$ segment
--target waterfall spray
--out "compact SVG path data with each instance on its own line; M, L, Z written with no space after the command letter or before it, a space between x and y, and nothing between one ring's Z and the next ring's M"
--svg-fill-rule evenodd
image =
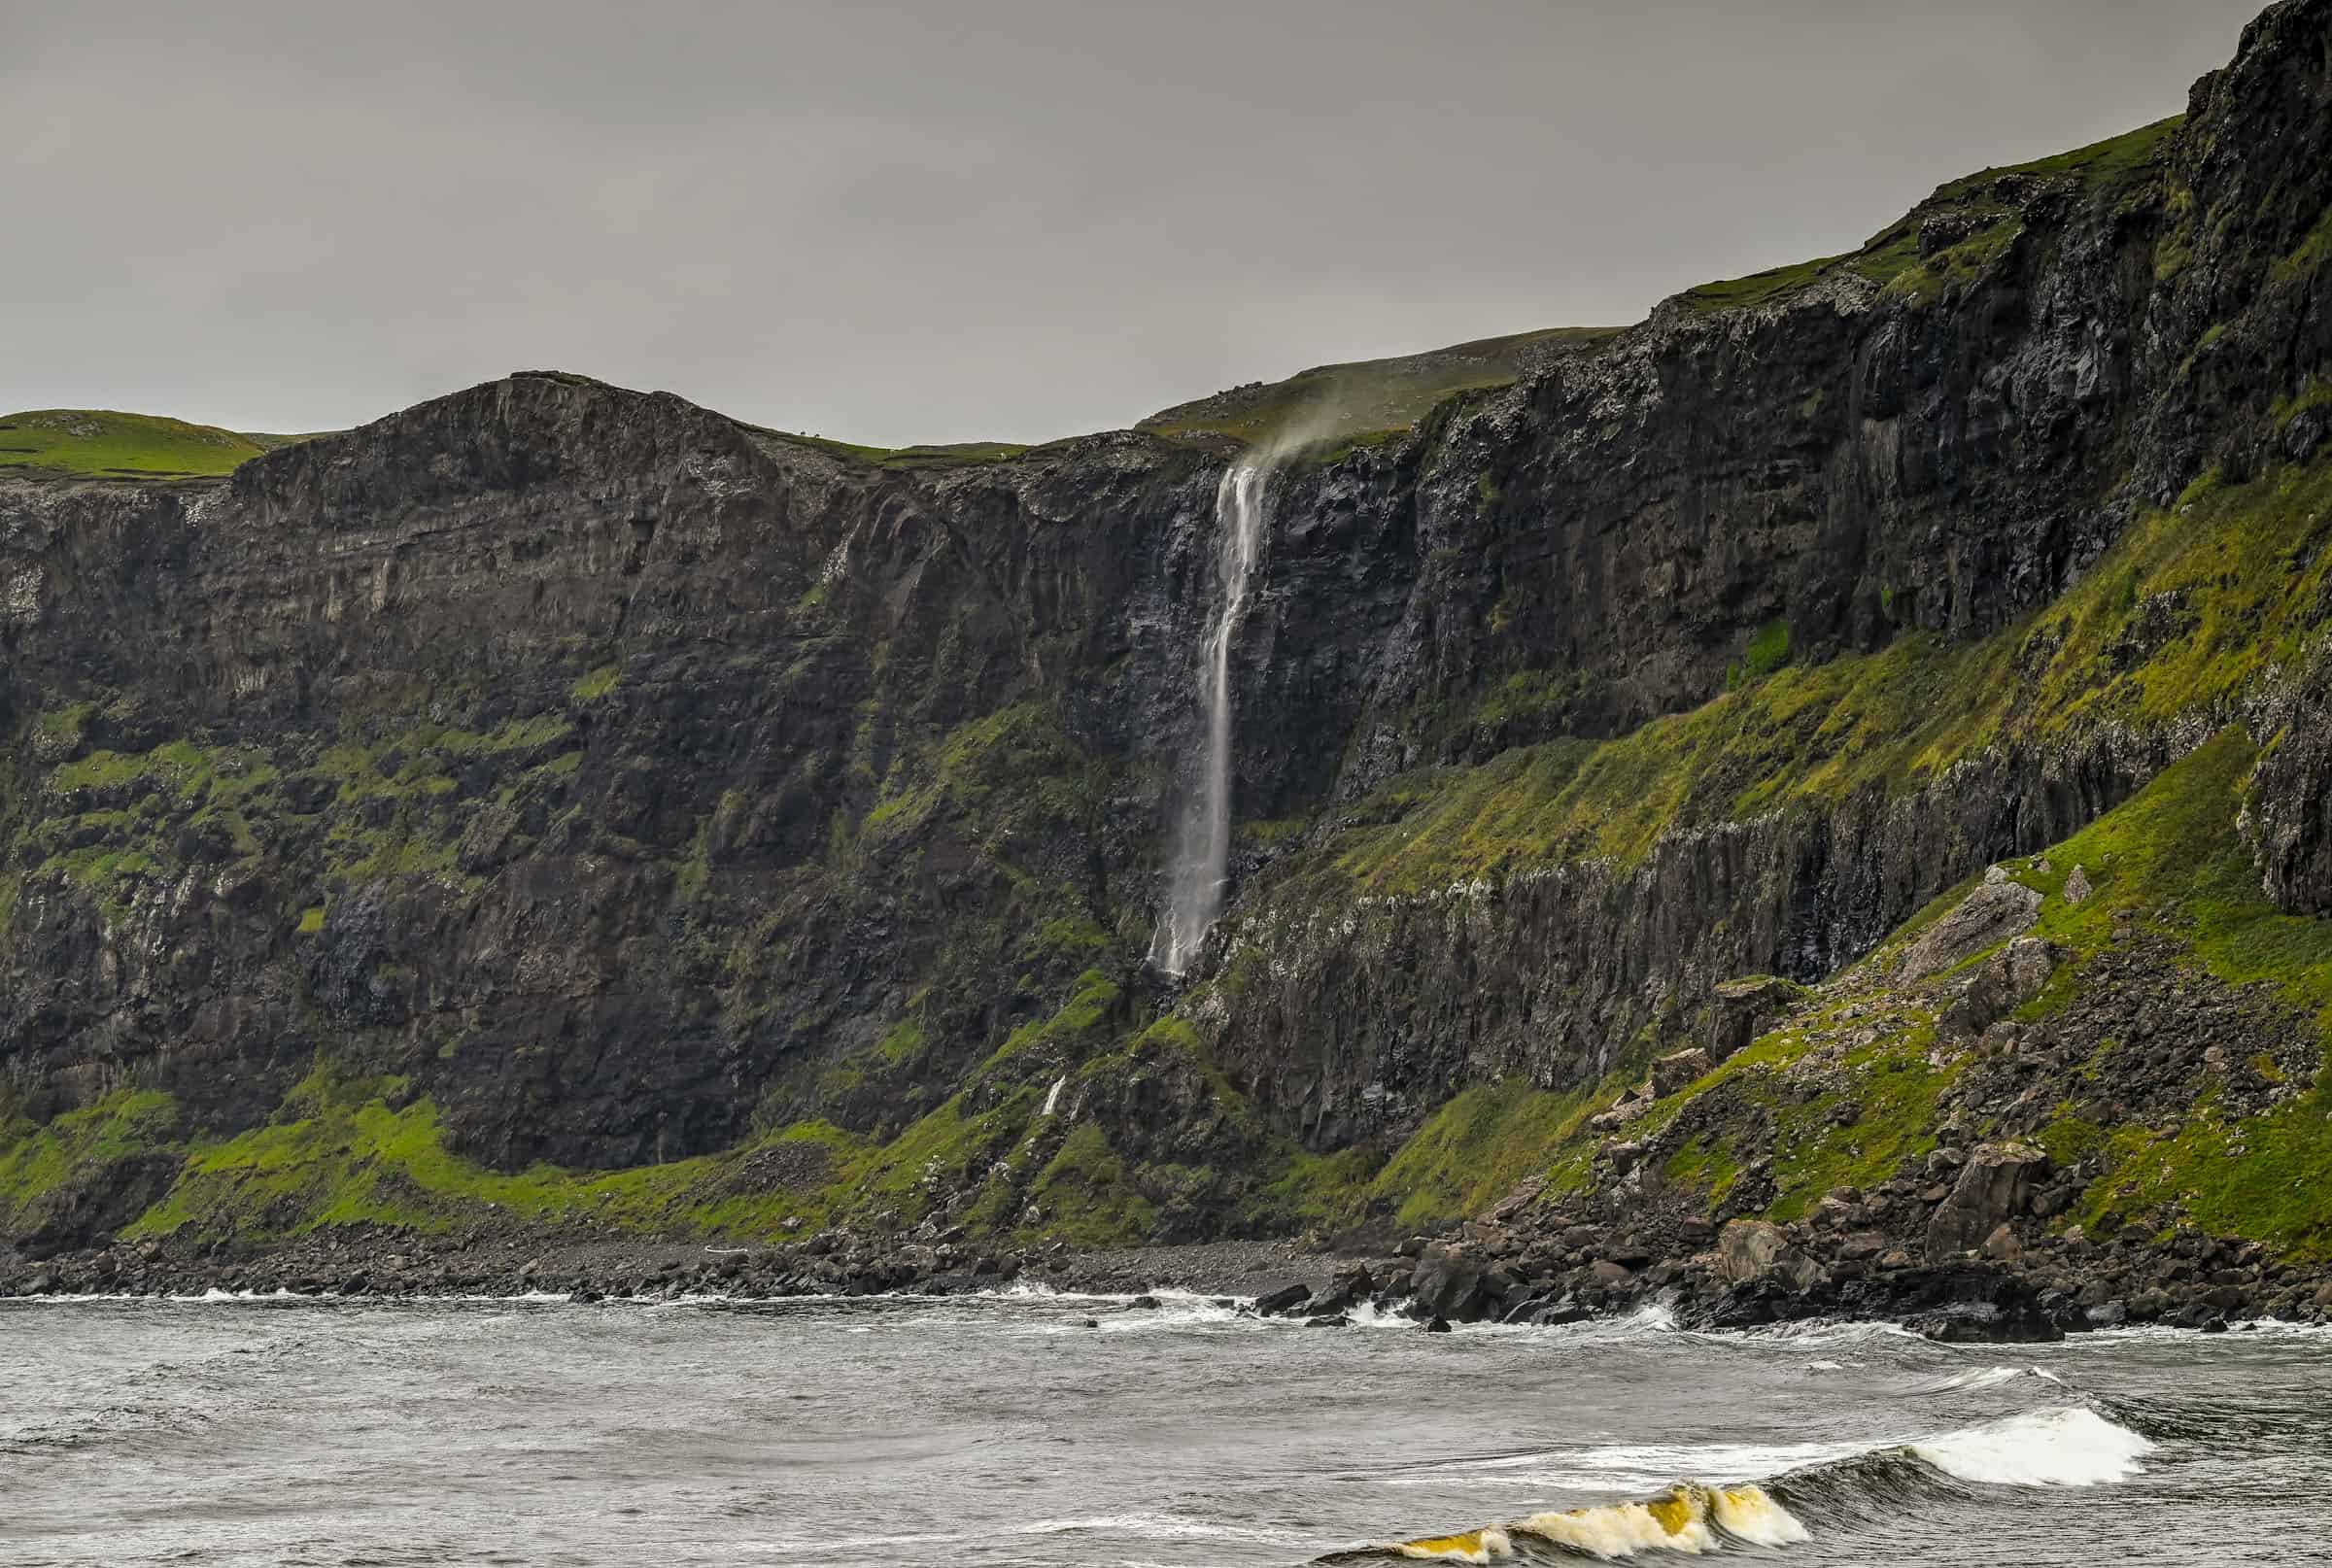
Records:
M1232 464L1219 483L1215 505L1217 524L1217 600L1200 648L1198 691L1206 728L1206 747L1199 786L1187 802L1178 837L1167 906L1153 938L1151 961L1167 974L1179 976L1187 970L1222 906L1230 842L1232 748L1231 645L1249 604L1251 581L1263 542L1265 487L1284 446L1275 446Z

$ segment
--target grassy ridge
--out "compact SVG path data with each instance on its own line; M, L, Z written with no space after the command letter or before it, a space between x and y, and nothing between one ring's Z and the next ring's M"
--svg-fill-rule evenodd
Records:
M22 412L0 417L0 466L51 476L85 478L182 478L223 475L268 448L253 438L223 429L157 416L103 411L51 409ZM269 437L276 444L291 438Z
M1442 401L1459 392L1506 387L1550 357L1596 343L1614 334L1618 328L1556 328L1485 339L1411 356L1317 367L1279 382L1251 384L1162 411L1140 422L1137 428L1170 436L1228 436L1251 445L1299 424L1312 430L1319 444L1330 446L1391 436L1407 431Z
M2003 254L2021 227L2012 210L1993 195L2004 180L2072 181L2090 201L2113 203L2158 170L2183 116L2176 116L2097 144L2021 164L1988 169L1943 185L1910 214L1850 253L1787 264L1747 276L1700 285L1676 297L1689 310L1701 313L1757 306L1783 297L1845 268L1910 297L1933 298L1950 283L1978 275ZM1918 236L1925 218L1947 213L1960 216L1972 232L1958 244L1923 259Z

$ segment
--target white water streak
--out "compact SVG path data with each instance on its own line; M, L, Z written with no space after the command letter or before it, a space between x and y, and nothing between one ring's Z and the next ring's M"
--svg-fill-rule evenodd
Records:
M1231 465L1218 485L1216 506L1218 527L1217 601L1202 640L1198 686L1206 727L1206 748L1200 788L1186 805L1174 861L1168 904L1153 940L1151 959L1166 974L1180 976L1187 971L1223 905L1230 841L1233 725L1229 653L1252 598L1251 588L1264 534L1266 487L1284 448L1276 447Z

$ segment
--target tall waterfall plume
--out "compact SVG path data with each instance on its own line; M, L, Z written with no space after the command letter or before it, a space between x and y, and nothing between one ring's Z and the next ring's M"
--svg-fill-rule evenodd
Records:
M1288 448L1283 441L1238 460L1224 473L1217 492L1217 547L1216 601L1201 643L1197 676L1206 748L1198 787L1187 801L1175 850L1168 903L1153 938L1150 961L1168 975L1180 976L1188 969L1222 907L1230 843L1233 708L1230 675L1230 648L1249 605L1264 531L1266 488L1273 469Z

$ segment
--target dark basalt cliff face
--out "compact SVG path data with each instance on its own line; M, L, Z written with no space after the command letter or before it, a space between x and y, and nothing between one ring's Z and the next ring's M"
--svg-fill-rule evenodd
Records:
M2265 13L2178 120L2064 157L1950 185L1856 255L1684 294L1630 330L1564 345L1515 387L1452 397L1410 431L1298 459L1273 484L1259 599L1235 643L1237 899L1186 987L1143 973L1171 824L1198 744L1193 662L1214 581L1215 489L1231 444L1129 431L992 459L874 460L566 374L522 374L248 461L228 481L137 487L0 479L0 724L16 740L0 785L0 1057L19 1136L134 1093L167 1097L171 1126L153 1148L73 1146L73 1182L11 1168L15 1226L94 1232L136 1218L196 1150L290 1116L318 1075L378 1087L385 1115L428 1101L456 1155L492 1169L661 1165L810 1126L831 1144L874 1147L939 1116L980 1133L909 1151L940 1176L885 1190L889 1213L965 1217L1007 1229L1061 1217L1030 1181L1070 1160L1112 1224L1179 1235L1248 1221L1272 1162L1406 1134L1458 1089L1505 1077L1573 1091L1701 1024L1712 986L1746 971L1821 979L1985 864L2072 835L2230 722L2292 736L2259 767L2246 822L2275 899L2311 914L2332 905L2332 772L2310 725L2323 683L2281 658L2314 614L2208 632L2257 644L2258 665L2178 688L2161 664L2197 636L2197 600L2134 591L2096 648L2066 606L2166 513L2313 468L2332 423L2332 0L2287 0ZM1108 1171L1073 1148L1077 1124L1099 1128Z

